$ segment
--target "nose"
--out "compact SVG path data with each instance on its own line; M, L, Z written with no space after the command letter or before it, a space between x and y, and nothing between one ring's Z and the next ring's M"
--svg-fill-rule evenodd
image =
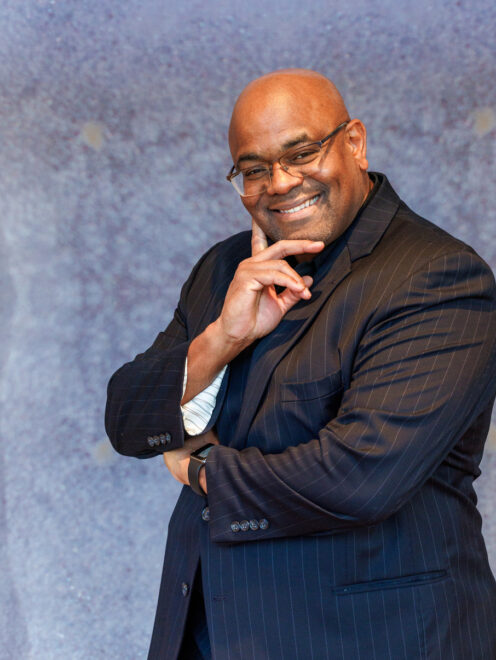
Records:
M303 176L296 174L291 174L282 167L280 163L276 162L273 166L270 176L270 183L267 189L267 194L274 195L276 194L281 195L285 194L295 187L301 184Z

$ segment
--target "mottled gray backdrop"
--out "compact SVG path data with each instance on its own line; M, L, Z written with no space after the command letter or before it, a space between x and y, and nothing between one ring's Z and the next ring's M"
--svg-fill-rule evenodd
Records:
M212 242L249 226L245 212L224 177L231 164L226 144L226 129L233 100L246 82L267 70L289 66L310 66L334 78L354 115L368 126L371 167L386 172L402 197L415 209L472 245L496 267L495 186L496 82L496 6L493 0L360 0L354 1L242 0L2 0L0 7L0 405L0 640L1 659L133 660L145 657L154 616L168 519L178 491L160 460L138 461L113 454L103 429L106 380L117 367L148 346L170 318L182 283L194 262ZM478 489L492 565L496 567L496 486L496 435L494 425Z

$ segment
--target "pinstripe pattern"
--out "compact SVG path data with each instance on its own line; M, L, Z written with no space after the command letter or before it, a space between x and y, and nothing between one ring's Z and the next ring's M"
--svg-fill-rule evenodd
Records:
M382 176L379 190L345 234L329 250L317 268L312 299L296 305L273 332L230 363L210 425L215 423L221 445L212 449L206 465L210 522L202 520L203 499L184 487L171 520L150 659L177 657L189 600L181 594L180 583L192 583L200 557L209 634L215 660L308 658L345 660L496 659L496 631L492 623L496 606L496 586L488 565L472 482L477 476L495 391L496 331L494 279L484 262L469 248L409 211ZM238 261L250 254L248 232L218 245L203 258L184 287L174 321L147 352L119 370L110 382L106 426L114 446L124 453L143 457L159 452L146 445L146 434L172 432L174 443L182 443L179 402L188 341L216 317ZM232 521L268 520L268 524L246 531L231 531Z

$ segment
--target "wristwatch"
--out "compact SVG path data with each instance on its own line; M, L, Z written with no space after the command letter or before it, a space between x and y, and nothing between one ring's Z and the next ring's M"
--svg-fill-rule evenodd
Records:
M188 477L192 490L196 493L202 496L206 496L206 494L199 484L199 475L201 468L205 465L207 457L210 451L215 445L210 442L191 453L188 469Z

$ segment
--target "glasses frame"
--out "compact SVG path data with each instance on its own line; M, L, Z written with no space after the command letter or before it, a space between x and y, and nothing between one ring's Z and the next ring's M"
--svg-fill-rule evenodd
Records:
M320 151L325 143L326 142L336 135L340 130L347 126L351 120L348 119L341 123L330 133L320 140L302 145L297 149L304 149L310 146L318 145ZM233 186L238 194L242 197L247 197L261 195L265 190L256 193L244 194L240 193L233 181L234 178L240 174L242 174L242 170L237 169L236 165L233 165L226 178ZM281 162L289 152L294 151L291 149L286 151L267 168L269 176L269 183L267 187L270 187L271 175L273 165L276 161L284 171L288 172L288 166L283 165ZM306 176L304 173L302 176Z

